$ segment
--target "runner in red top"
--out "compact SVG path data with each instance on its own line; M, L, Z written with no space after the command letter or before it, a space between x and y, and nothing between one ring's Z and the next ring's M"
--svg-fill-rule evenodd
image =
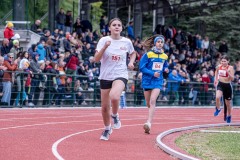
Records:
M225 119L227 123L231 123L231 111L232 107L231 104L233 91L231 83L232 80L234 80L234 71L233 66L229 65L229 58L225 55L221 57L221 63L217 68L215 74L215 78L214 85L216 88L216 111L214 112L214 116L218 116L221 111L220 106L220 100L223 95L224 103L226 104L227 110L226 119Z

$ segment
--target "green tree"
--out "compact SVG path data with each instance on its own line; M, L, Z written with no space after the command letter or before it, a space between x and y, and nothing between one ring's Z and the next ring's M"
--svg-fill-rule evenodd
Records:
M236 60L235 59L240 57L240 40L239 42L240 36L240 29L238 23L239 25L240 18L239 14L240 10L240 5L232 4L230 5L224 5L211 8L204 9L200 12L198 12L194 14L190 13L186 13L181 15L178 21L177 27L184 29L193 33L199 33L203 36L205 35L209 36L211 40L216 40L214 41L219 42L222 40L226 40L230 49L229 54L232 60Z
M95 2L97 3L92 3L91 6L91 22L93 26L93 30L99 30L99 25L101 16L104 15L105 12L104 9L101 8L102 4L102 2Z

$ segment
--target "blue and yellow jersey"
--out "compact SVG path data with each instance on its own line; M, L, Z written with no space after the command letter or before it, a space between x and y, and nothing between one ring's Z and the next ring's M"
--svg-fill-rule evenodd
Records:
M140 61L140 65L139 66L140 70L143 74L142 79L142 88L147 89L162 88L164 82L163 79L163 73L166 68L168 68L168 57L165 53L157 54L152 51L149 51L143 55ZM160 73L160 77L154 77L154 73L156 72L158 72Z

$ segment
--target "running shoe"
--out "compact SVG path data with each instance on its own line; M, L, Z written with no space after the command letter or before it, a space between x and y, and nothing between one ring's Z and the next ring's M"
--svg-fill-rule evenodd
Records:
M111 115L112 118L114 123L113 125L113 129L120 129L121 127L121 122L119 118L119 115L115 116Z
M144 124L143 128L146 134L150 134L151 125L152 124L148 122Z
M109 137L113 130L110 128L110 130L105 130L103 131L101 136L100 139L101 140L105 140L105 141L109 140Z
M227 116L226 118L226 122L229 123L231 123L231 116Z
M215 109L214 116L218 116L221 111L221 109L217 109L217 106Z

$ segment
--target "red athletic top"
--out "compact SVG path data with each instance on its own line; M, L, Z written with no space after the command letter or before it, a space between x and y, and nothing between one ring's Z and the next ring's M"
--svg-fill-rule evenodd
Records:
M229 64L224 70L222 66L219 67L218 74L220 77L228 77L229 76L227 71L229 66Z

